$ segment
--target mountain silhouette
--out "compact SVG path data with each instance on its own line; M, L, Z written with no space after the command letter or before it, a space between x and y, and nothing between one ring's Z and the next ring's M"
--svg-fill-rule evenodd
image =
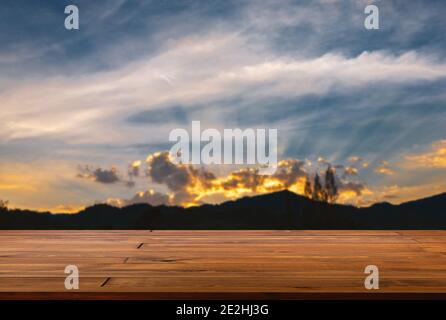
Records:
M185 230L219 230L223 229L234 230L293 229L431 229L446 229L446 193L397 205L386 203L378 203L366 208L359 208L347 205L332 204L315 201L288 191L282 191L268 194L244 198L215 205L208 204L197 207L186 208L171 206L152 206L148 204L136 204L122 208L118 208L104 204L94 205L76 214L56 214L36 212L27 210L16 210L0 211L0 229L23 229L27 230L40 229L108 230L115 229L139 229L158 230L162 229Z

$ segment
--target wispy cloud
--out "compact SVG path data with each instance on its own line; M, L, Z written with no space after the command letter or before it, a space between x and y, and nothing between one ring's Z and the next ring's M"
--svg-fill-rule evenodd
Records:
M386 175L391 175L395 174L395 171L390 168L390 163L387 161L382 160L381 162L380 160L378 167L376 167L375 172L379 174Z
M414 154L406 156L406 160L403 165L404 167L418 169L426 169L435 168L446 169L446 140L442 140L434 143L432 145L426 152L422 153Z
M126 127L130 138L137 137L140 130L122 122L126 115L147 110L155 110L166 105L182 105L187 110L187 106L210 104L226 99L242 97L255 103L266 99L299 97L311 94L322 95L333 89L341 92L378 83L409 83L419 81L432 81L446 77L446 65L411 52L396 57L383 52L365 53L353 58L332 54L310 59L287 59L279 57L271 58L264 62L266 57L247 51L240 37L227 35L214 35L203 39L185 39L161 55L134 63L115 71L74 78L67 77L51 79L45 82L31 83L0 94L0 99L3 107L0 111L3 125L0 130L3 139L13 139L43 136L56 136L91 141L92 135L97 141L117 143L118 135L113 132ZM175 86L168 85L156 75L164 69L176 76ZM220 63L214 63L217 57L237 56L232 63L225 59Z

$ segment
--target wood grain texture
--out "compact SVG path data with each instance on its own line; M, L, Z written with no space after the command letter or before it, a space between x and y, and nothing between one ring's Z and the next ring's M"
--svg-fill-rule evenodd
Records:
M372 296L388 295L397 297L428 294L441 298L446 291L446 231L152 231L0 231L0 298L6 299L27 298L159 298L163 299L178 298L216 298L235 297L256 299L267 298L298 298L315 296L368 298ZM364 288L364 268L368 265L377 265L380 271L380 289L372 292ZM66 265L77 265L80 272L80 289L75 292L66 290L64 286L65 275L64 270Z

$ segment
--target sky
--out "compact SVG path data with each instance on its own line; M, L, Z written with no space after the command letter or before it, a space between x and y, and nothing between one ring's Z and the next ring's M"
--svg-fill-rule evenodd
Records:
M179 0L173 1L111 0L104 1L4 0L0 10L0 180L0 199L9 200L10 207L57 212L75 212L88 205L104 202L119 206L140 202L185 206L219 202L244 196L275 191L285 188L302 194L304 178L331 165L336 169L340 190L338 202L364 206L383 201L398 203L446 192L446 45L444 38L446 27L446 2L431 0L344 1L332 0L297 1L279 0L253 1ZM228 165L207 167L171 164L165 151L170 149L169 132L175 128L190 129L192 120L199 120L203 128L278 128L279 170L271 177L260 177L255 169ZM380 10L380 30L364 29L364 7L374 3ZM64 8L71 4L78 6L80 13L80 30L66 30Z

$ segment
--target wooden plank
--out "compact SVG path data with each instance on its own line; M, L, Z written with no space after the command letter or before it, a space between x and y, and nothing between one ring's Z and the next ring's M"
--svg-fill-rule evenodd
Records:
M372 263L380 268L380 293L446 293L446 231L298 231L274 230L256 231L131 231L126 230L100 231L19 231L0 231L0 293L67 293L64 287L65 265L72 264L79 266L80 276L80 292L96 293L102 297L108 293L124 292L166 294L170 293L187 294L206 293L254 294L266 295L270 294L343 293L364 293L364 267Z

